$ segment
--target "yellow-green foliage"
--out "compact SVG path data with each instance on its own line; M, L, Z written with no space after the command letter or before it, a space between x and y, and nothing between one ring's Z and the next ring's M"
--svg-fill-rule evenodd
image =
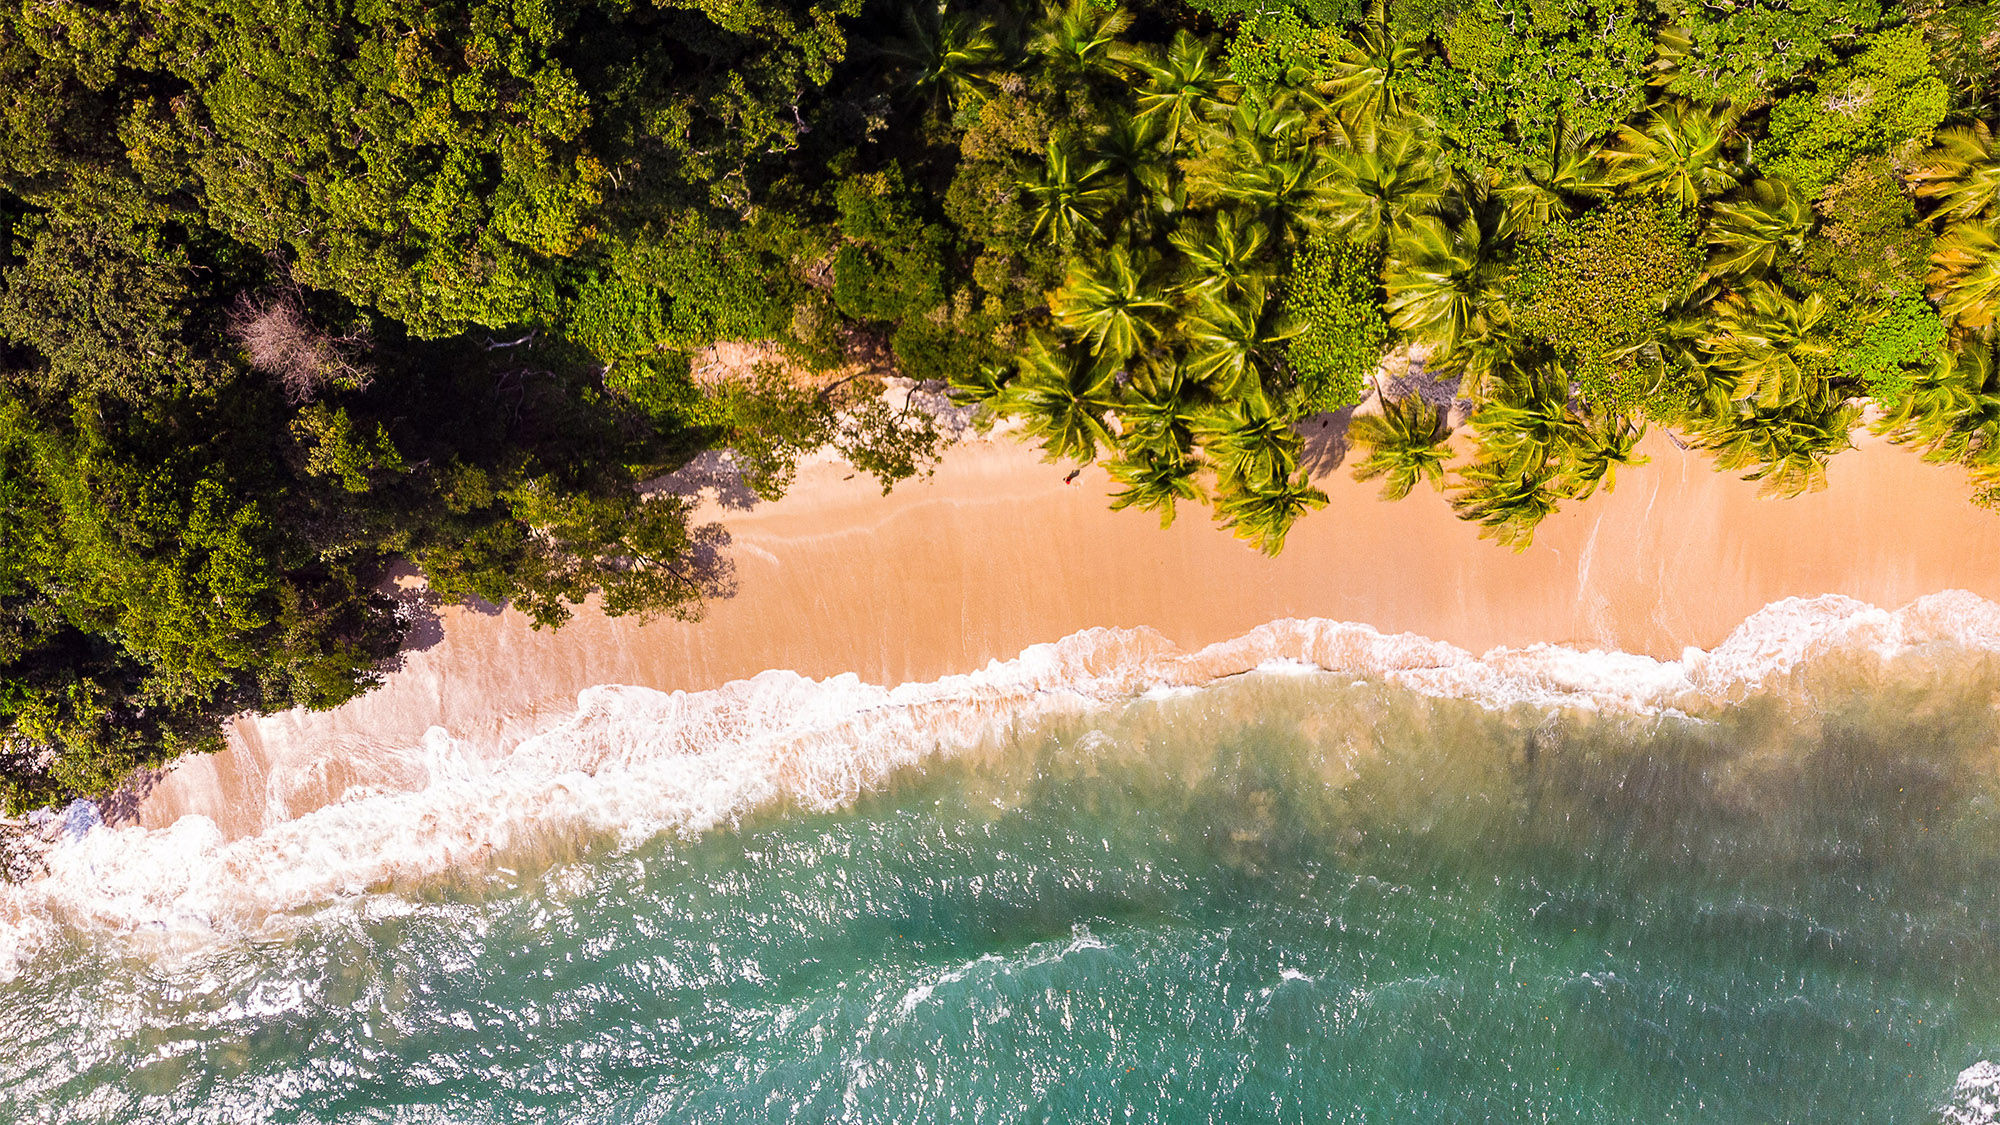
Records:
M1771 111L1769 149L1763 165L1768 174L1787 177L1809 196L1815 196L1842 173L1855 158L1871 153L1902 153L1926 143L1950 110L1950 91L1936 73L1920 31L1905 26L1880 33L1859 57L1820 76L1811 89L1784 98Z
M1300 413L1328 411L1360 401L1364 377L1375 369L1388 337L1376 290L1380 254L1341 239L1317 241L1296 253L1284 278L1285 310L1297 321L1298 331L1286 344L1286 358L1297 380L1295 399Z
M1667 306L1687 291L1703 264L1690 219L1675 208L1647 200L1620 200L1576 218L1553 222L1539 233L1523 255L1519 278L1519 327L1548 341L1558 352L1573 359L1592 400L1631 406L1646 388L1619 378L1621 361L1659 336L1665 326Z
M1948 333L1935 308L1914 294L1897 302L1889 311L1864 329L1853 352L1847 358L1848 369L1865 383L1871 395L1884 402L1894 402L1909 390L1912 369L1925 367L1938 360Z

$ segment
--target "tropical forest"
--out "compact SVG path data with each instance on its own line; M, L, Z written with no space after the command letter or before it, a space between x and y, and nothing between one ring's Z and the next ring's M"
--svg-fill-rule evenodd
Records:
M724 532L658 479L710 451L730 450L757 496L780 496L803 458L831 449L888 487L929 470L947 439L908 386L948 396L1063 462L1103 464L1115 486L1105 503L1173 518L1202 508L1256 550L1278 553L1296 519L1327 502L1300 453L1307 434L1336 418L1354 449L1345 466L1395 500L1444 503L1504 549L1526 547L1546 515L1612 487L1651 429L1780 499L1824 487L1827 466L1864 428L1962 470L1974 501L2000 508L2000 6L1993 0L667 0L0 0L0 802L13 812L112 789L133 770L218 746L230 715L338 705L382 682L413 624L393 583L418 574L435 599L509 605L554 628L590 598L607 614L692 616L732 583ZM716 374L716 345L752 345L760 361Z

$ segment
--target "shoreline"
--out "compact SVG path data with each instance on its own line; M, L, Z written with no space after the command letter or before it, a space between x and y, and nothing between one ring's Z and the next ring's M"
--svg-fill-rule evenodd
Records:
M1553 515L1521 556L1480 538L1433 491L1385 504L1345 466L1320 475L1330 505L1302 519L1279 559L1264 558L1191 508L1165 533L1149 513L1108 510L1108 480L1095 466L1065 486L1066 471L1010 438L974 439L950 448L932 479L902 483L890 496L839 462L805 465L787 498L744 511L703 510L730 530L739 589L696 622L609 620L585 606L563 630L534 633L521 614L446 607L439 642L412 653L381 688L337 710L237 719L223 753L181 761L139 801L134 820L152 828L198 812L234 839L336 800L360 780L341 765L353 755L415 749L434 726L467 741L513 743L573 710L582 689L607 684L698 692L778 668L816 679L847 673L880 685L937 680L1095 626L1151 628L1185 653L1283 618L1325 618L1443 641L1475 653L1547 642L1675 659L1687 647L1713 647L1756 610L1787 597L1841 594L1888 608L1949 588L2000 601L2000 577L1983 564L2000 550L2000 519L1971 506L1963 474L1867 436L1832 463L1827 491L1792 500L1758 500L1755 485L1721 473L1656 432L1644 444L1651 463L1621 472L1618 489Z

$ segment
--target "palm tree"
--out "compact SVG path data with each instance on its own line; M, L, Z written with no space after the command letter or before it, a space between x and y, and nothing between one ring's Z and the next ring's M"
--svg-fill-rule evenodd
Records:
M1662 323L1649 340L1619 358L1633 379L1648 385L1648 394L1668 387L1687 409L1703 408L1714 414L1730 412L1741 380L1736 372L1712 365L1707 345L1714 323L1714 305L1727 292L1714 278L1703 278L1664 309ZM1657 421L1672 422L1676 420L1658 412L1665 404L1656 396L1647 407Z
M1622 415L1608 414L1593 419L1573 431L1574 439L1563 454L1555 487L1565 498L1579 501L1587 499L1601 486L1608 492L1615 490L1616 471L1620 466L1645 464L1650 459L1636 452L1647 428Z
M1369 452L1356 466L1355 479L1365 481L1383 478L1382 499L1391 501L1403 499L1420 483L1427 481L1440 490L1444 487L1444 466L1449 457L1444 411L1430 405L1418 396L1411 395L1398 400L1384 400L1380 415L1355 415L1348 430L1349 439Z
M1950 348L1945 349L1928 369L1913 376L1912 387L1892 404L1874 428L1895 443L1921 446L1927 461L1961 463L1986 476L2000 469L2000 355L1995 355L2000 339L1988 334L1965 334Z
M1163 529L1171 526L1177 514L1176 506L1179 501L1199 502L1204 496L1195 478L1200 468L1199 462L1189 456L1142 450L1109 462L1107 467L1112 479L1125 487L1113 494L1110 506L1114 511L1132 507L1159 512Z
M1200 154L1185 164L1189 197L1197 203L1241 206L1266 215L1276 229L1287 229L1302 240L1316 230L1328 204L1327 188L1332 169L1324 154L1311 141L1306 117L1283 98L1261 98L1239 101L1226 116L1203 127Z
M1018 184L1030 203L1030 211L1033 218L1032 235L1053 239L1058 246L1073 246L1080 235L1096 236L1100 233L1096 221L1113 194L1113 188L1105 181L1102 165L1081 163L1069 147L1053 135L1047 141L1045 162L1037 177Z
M1399 84L1393 80L1400 69L1415 63L1419 59L1422 37L1403 37L1388 26L1383 5L1379 1L1352 41L1351 48L1333 63L1319 89L1350 135L1360 140L1372 132L1380 123L1401 117L1405 111Z
M1440 355L1449 355L1463 337L1493 329L1509 320L1504 290L1506 270L1484 244L1486 240L1476 217L1470 217L1453 227L1434 215L1416 218L1392 240L1383 282L1387 297L1384 306L1391 324L1417 341L1434 347Z
M1275 556L1281 552L1289 531L1298 518L1312 510L1324 507L1328 501L1326 494L1313 486L1303 472L1294 474L1227 482L1216 504L1217 517L1223 525L1266 555Z
M1046 6L1027 47L1060 84L1083 84L1097 78L1116 78L1130 53L1117 37L1131 26L1132 14L1118 7L1105 8L1086 0L1069 0L1065 5L1051 1Z
M1800 399L1830 371L1835 357L1832 340L1821 330L1832 310L1818 292L1799 300L1776 285L1759 280L1717 302L1710 334L1702 341L1710 366L1735 375L1734 397L1753 401L1760 410L1771 411Z
M1004 392L1008 379L1012 374L1011 365L1005 366L982 364L971 369L954 372L947 381L948 394L956 402L967 405L977 405L993 402Z
M1168 150L1178 151L1197 122L1206 103L1232 101L1241 94L1211 43L1180 29L1158 59L1141 58L1137 61L1148 77L1135 98L1139 116L1163 123Z
M1189 345L1188 368L1193 375L1214 385L1225 394L1241 393L1243 389L1261 387L1263 370L1269 366L1269 358L1277 346L1298 332L1300 325L1273 302L1233 303L1212 295L1200 299L1183 319L1182 328Z
M1266 250L1270 244L1270 231L1246 212L1221 209L1208 224L1183 226L1167 238L1188 260L1188 276L1179 289L1196 298L1213 298L1261 305L1270 287L1270 264Z
M1224 485L1235 486L1249 482L1287 479L1296 468L1301 439L1289 419L1271 409L1267 399L1260 393L1249 393L1229 401L1202 416L1196 429L1203 447Z
M1518 552L1526 550L1532 543L1535 530L1541 521L1556 510L1559 497L1552 489L1553 474L1545 469L1524 474L1511 472L1502 466L1481 460L1460 473L1461 486L1451 502L1460 517L1481 524L1480 537L1490 538Z
M1461 487L1453 502L1461 517L1481 523L1483 537L1492 537L1518 551L1530 546L1536 526L1564 499L1585 500L1599 488L1613 489L1617 467L1647 460L1635 452L1645 428L1619 415L1585 416L1572 407L1572 372L1546 358L1529 356L1527 361L1496 367L1488 386L1488 396L1472 419L1479 442L1479 459L1460 473Z
M1756 277L1768 272L1781 260L1794 260L1803 250L1805 239L1815 222L1810 204L1796 193L1788 180L1759 179L1750 184L1741 198L1714 204L1706 239L1714 251L1707 267L1711 275L1729 274Z
M1312 142L1309 119L1297 103L1296 97L1287 91L1272 91L1266 97L1241 97L1234 101L1209 103L1214 114L1199 127L1203 150L1218 152L1230 163L1254 163L1297 152Z
M1413 217L1437 211L1443 204L1451 182L1426 155L1413 133L1397 131L1383 142L1332 157L1333 176L1330 182L1329 227L1359 242L1372 242L1407 224Z
M1510 231L1534 232L1553 219L1570 214L1570 200L1600 190L1603 170L1591 145L1591 137L1562 123L1556 128L1549 149L1533 155L1527 164L1503 174L1494 192L1506 210Z
M1848 434L1858 414L1832 386L1822 382L1799 398L1772 409L1754 407L1738 410L1711 420L1698 434L1698 444L1714 453L1719 468L1726 470L1752 469L1743 478L1761 482L1760 495L1790 497L1825 488L1825 466L1832 455L1850 446Z
M1260 211L1269 217L1276 229L1289 236L1295 244L1302 244L1325 231L1325 218L1331 202L1328 190L1331 180L1331 165L1317 150L1309 148L1241 169L1243 175L1233 186L1228 198Z
M1128 217L1146 224L1160 212L1162 202L1171 210L1172 166L1162 149L1163 127L1154 119L1116 114L1094 140L1095 165L1107 176L1109 182L1126 200Z
M1488 385L1486 397L1471 420L1479 441L1481 462L1508 476L1534 475L1565 461L1570 450L1579 443L1583 425L1570 409L1571 372L1546 358L1497 370Z
M1115 446L1104 417L1115 404L1115 371L1110 365L1077 359L1038 336L1032 340L1020 360L1020 374L996 402L1002 411L1024 418L1027 435L1040 440L1048 460L1094 461L1099 446Z
M1217 213L1210 224L1184 226L1170 235L1170 242L1187 257L1190 273L1179 290L1198 299L1211 297L1222 301L1261 304L1272 278L1266 252L1269 244L1268 228L1243 211L1225 210Z
M1598 155L1611 168L1610 181L1617 185L1658 192L1692 209L1705 199L1723 194L1737 187L1746 169L1730 152L1735 137L1736 115L1725 110L1716 114L1675 98L1654 104L1642 129L1621 125L1614 141Z
M1156 459L1184 458L1194 447L1197 430L1214 403L1206 387L1179 362L1142 365L1133 372L1117 409L1123 428L1118 444L1129 454L1141 450Z
M1535 362L1544 348L1538 341L1515 332L1510 323L1503 322L1462 336L1450 353L1434 353L1430 358L1432 365L1442 374L1452 374L1458 378L1458 394L1474 398L1486 398L1493 388L1501 384L1517 369Z
M1084 339L1098 356L1117 362L1135 354L1159 334L1157 319L1173 308L1157 291L1123 246L1117 246L1104 254L1098 266L1084 260L1073 262L1064 285L1052 295L1050 309L1057 322Z
M1945 128L1937 132L1937 146L1926 152L1906 178L1918 197L1937 200L1940 206L1934 216L1943 221L2000 217L2000 146L1996 146L1990 127L1983 121L1968 127Z
M1689 60L1697 57L1692 36L1685 27L1667 26L1656 31L1652 59L1646 66L1652 73L1647 83L1656 88L1664 88L1683 72Z
M944 3L918 3L904 10L906 36L887 45L882 53L910 68L904 80L914 94L932 106L955 108L966 90L982 81L983 72L1002 58L992 25L963 13L947 11Z
M1929 282L1930 294L1943 317L1964 329L1981 330L1992 328L2000 314L2000 217L1983 221L1965 221L1951 225L1939 239L1932 255Z

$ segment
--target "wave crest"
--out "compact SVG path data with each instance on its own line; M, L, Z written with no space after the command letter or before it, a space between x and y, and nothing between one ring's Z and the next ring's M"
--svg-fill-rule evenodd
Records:
M1678 661L1541 643L1479 655L1413 634L1386 635L1366 625L1313 619L1274 621L1235 639L1185 653L1151 629L1090 629L965 675L883 688L844 674L820 682L777 670L708 691L670 693L611 684L586 689L571 714L512 746L478 746L439 728L362 774L377 779L332 803L230 842L206 816L188 816L163 829L97 827L65 835L47 850L45 877L0 888L0 980L67 927L113 935L140 951L188 949L281 926L297 911L346 901L555 841L608 835L629 846L665 833L698 834L782 801L817 811L841 807L897 769L992 742L1019 723L1111 705L1162 690L1191 689L1278 665L1375 678L1426 696L1471 699L1485 706L1699 713L1741 701L1833 654L1874 663L1930 647L2000 652L2000 605L1954 590L1890 612L1840 595L1780 601L1751 616L1714 650L1688 649Z

